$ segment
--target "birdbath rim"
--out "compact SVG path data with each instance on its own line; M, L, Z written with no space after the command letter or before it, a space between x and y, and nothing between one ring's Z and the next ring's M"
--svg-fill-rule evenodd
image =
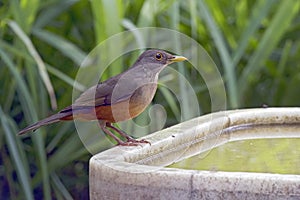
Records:
M140 195L144 195L150 192L161 195L168 191L170 195L184 195L191 192L191 180L192 182L192 188L197 188L196 195L208 195L212 191L214 195L227 194L240 194L240 198L244 195L253 195L257 194L262 195L270 194L275 196L280 195L285 197L291 194L300 198L300 175L238 172L216 172L170 168L164 167L173 163L215 147L226 143L232 141L257 138L300 138L300 108L294 108L267 108L245 109L234 110L218 112L202 116L179 124L154 133L143 138L151 142L151 145L147 144L135 147L128 147L118 146L93 156L90 161L90 194L92 198L108 192L113 188L117 195L121 195L125 193L129 195L128 188L134 188ZM279 126L285 126L288 130L285 134L277 132L271 134L268 132L258 135L250 131L262 126L272 129ZM107 187L100 186L99 183L106 183ZM298 126L297 130L293 129L294 125ZM274 184L277 185L274 191ZM233 185L239 185L235 188ZM144 188L154 186L148 189Z

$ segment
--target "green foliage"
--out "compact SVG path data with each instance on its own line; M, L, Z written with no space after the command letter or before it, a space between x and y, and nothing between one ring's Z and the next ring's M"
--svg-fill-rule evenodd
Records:
M173 1L153 0L136 1L106 0L93 0L89 1L69 0L23 1L13 0L0 2L0 119L1 177L1 196L5 198L37 198L52 199L88 198L88 160L90 156L81 143L72 123L63 123L38 130L34 133L20 137L15 135L19 129L52 113L56 108L61 109L71 103L73 86L77 91L84 91L84 86L75 82L76 73L87 54L100 42L128 28L153 26L173 29L188 35L197 41L205 48L216 63L224 78L228 96L228 108L259 107L264 104L271 106L299 106L300 99L298 86L300 82L300 39L299 41L300 29L299 1L289 0L282 1L274 0L239 1L235 0L226 1L208 0ZM164 106L168 114L167 126L179 122L179 116L189 112L189 107L184 87L179 90L183 100L180 106L169 91L162 87L154 101ZM210 99L204 83L191 67L179 69L191 83L197 93L202 113L210 112ZM104 79L123 71L126 67L112 67L104 73ZM113 62L113 66L121 66L125 63L130 63L131 56ZM107 149L110 145L103 142L101 149ZM138 118L139 123L147 123L147 119ZM160 78L167 82L166 75ZM111 50L118 52L118 47Z

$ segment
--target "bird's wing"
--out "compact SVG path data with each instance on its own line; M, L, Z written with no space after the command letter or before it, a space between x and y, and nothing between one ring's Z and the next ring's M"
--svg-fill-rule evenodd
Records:
M100 83L90 88L81 94L75 101L72 106L74 107L93 106L110 105L110 103L108 100L110 96L110 92L113 88L106 84Z
M114 77L96 85L90 88L81 94L75 101L71 106L67 107L60 112L65 112L70 110L71 109L81 109L89 107L93 107L109 105L117 103L124 101L129 100L132 94L127 88L128 88L132 87L133 81L131 80L125 80L126 78L127 77L123 76L122 80L119 80L121 76L120 77L121 73L120 75Z

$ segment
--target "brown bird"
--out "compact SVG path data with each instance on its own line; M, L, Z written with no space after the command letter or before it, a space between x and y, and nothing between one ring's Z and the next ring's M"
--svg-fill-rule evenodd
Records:
M94 86L83 92L73 104L65 108L56 114L50 116L27 127L20 131L19 134L23 134L29 131L33 131L43 126L57 122L76 119L83 120L98 120L99 125L104 132L109 135L120 145L136 145L139 143L150 143L144 140L136 140L121 130L112 125L112 123L128 120L138 116L151 102L156 92L158 77L163 68L172 63L186 60L186 58L181 56L175 56L161 50L154 50L148 50L141 54L133 66L126 71ZM114 130L122 136L126 138L126 142L123 141L116 136L107 128Z

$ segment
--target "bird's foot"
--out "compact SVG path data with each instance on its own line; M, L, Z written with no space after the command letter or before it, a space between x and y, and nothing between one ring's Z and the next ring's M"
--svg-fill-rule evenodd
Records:
M99 120L99 124L101 128L104 132L112 137L118 144L118 145L123 146L136 146L140 145L144 143L152 145L151 144L151 143L143 139L141 140L137 140L133 138L129 135L127 134L123 131L115 127L110 123L106 122L105 124L100 122ZM126 138L126 142L123 141L117 137L110 131L105 127L108 127L112 129L118 133L122 136Z

